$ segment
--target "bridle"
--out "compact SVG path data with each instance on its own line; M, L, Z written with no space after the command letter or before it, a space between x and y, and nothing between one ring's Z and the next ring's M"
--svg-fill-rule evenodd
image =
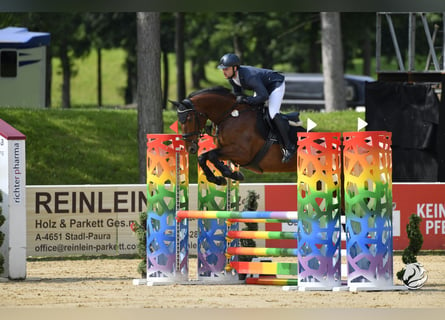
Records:
M191 99L187 98L180 102L181 103L176 102L177 109L178 119L181 124L185 124L190 116L194 117L195 123L195 127L193 131L186 133L181 134L183 140L192 144L192 149L198 150L198 140L206 134L216 137L218 135L212 135L212 129L207 127L205 124L201 127L200 118L209 119L208 115L197 110ZM236 101L230 108L222 114L221 118L217 120L212 122L216 127L218 132L218 127L221 123L234 116L232 113L238 105ZM253 107L249 107L249 108L238 112L236 116L240 113L249 110Z
M190 114L194 117L195 122L195 126L194 131L182 134L182 139L191 143L197 144L199 139L204 135L204 128L200 128L200 117L207 118L207 115L203 113L197 111L194 105L190 99L187 98L180 102L177 109L178 119L181 124L185 124ZM192 139L193 136L196 136L196 138Z

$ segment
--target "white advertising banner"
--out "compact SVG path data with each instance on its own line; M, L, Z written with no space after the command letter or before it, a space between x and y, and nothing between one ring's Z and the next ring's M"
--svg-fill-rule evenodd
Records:
M138 241L131 227L133 222L139 222L139 216L141 212L146 212L147 204L147 185L143 184L136 185L50 185L26 186L27 206L27 256L35 257L86 256L105 255L109 256L118 255L132 255L138 253L137 247ZM196 219L189 219L189 255L196 255L198 236ZM260 196L258 210L264 210L264 186L245 184L240 189L240 199L247 197L248 190L255 190ZM197 209L197 184L191 184L189 190L189 209ZM264 240L258 240L260 246L264 246ZM259 228L264 231L264 224Z
M134 222L139 222L139 214L146 211L146 185L77 185L67 186L27 186L28 256L101 255L121 255L137 253L137 241L136 236L131 227Z

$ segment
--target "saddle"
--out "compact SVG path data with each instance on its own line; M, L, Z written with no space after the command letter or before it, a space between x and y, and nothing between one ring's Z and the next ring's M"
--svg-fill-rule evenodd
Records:
M255 156L250 163L243 166L246 167L251 167L263 173L263 170L259 167L259 163L266 154L271 146L272 145L281 143L279 139L279 135L276 130L269 115L268 109L263 106L259 106L257 109L257 121L256 125L258 130L265 141L265 143L260 150ZM296 135L298 131L304 131L302 124L299 118L299 113L298 111L287 114L280 113L283 118L289 122L289 127L288 134L290 141L295 140Z
M278 135L270 117L267 108L262 107L257 109L257 127L261 135L265 140L272 139L275 143L279 143L278 139ZM291 113L287 114L280 113L283 119L287 120L289 123L289 128L288 135L291 141L295 138L299 126L301 130L302 123L299 118L299 112L296 111Z

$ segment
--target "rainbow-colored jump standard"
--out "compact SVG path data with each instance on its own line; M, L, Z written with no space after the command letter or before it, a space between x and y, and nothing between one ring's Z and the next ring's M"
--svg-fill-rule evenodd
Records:
M276 256L276 257L280 256L284 257L285 256L298 256L298 249L294 248L268 248L248 247L231 247L226 250L229 255L241 255L264 256Z
M297 202L299 215L298 226L298 259L299 267L298 280L301 287L335 287L341 285L340 232L341 227L340 220L341 168L341 134L333 132L308 133L298 132L297 177L298 191Z
M184 144L180 135L148 134L147 139L147 226L146 244L147 252L147 282L167 282L186 279L188 275L188 223L175 223L175 212L180 209L188 209L188 155L184 148Z
M298 272L298 263L270 262L253 262L233 261L229 263L231 267L241 274L249 274L272 275L296 275Z
M176 213L177 220L180 220L188 218L191 219L274 219L279 221L298 222L298 212L296 211L233 211L213 211L181 210Z
M345 207L347 239L348 285L352 287L368 287L381 288L393 286L392 207L392 166L391 133L382 131L369 131L365 132L344 132L344 164Z

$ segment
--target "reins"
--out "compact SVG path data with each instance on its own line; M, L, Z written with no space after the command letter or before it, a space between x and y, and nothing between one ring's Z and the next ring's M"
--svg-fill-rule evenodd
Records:
M192 113L195 118L195 126L194 131L182 134L183 141L188 141L195 142L206 133L211 136L215 137L218 136L211 133L211 128L209 129L205 124L202 129L200 126L199 118L202 117L209 119L209 116L205 113L198 111L195 106L191 99L192 98L198 95L198 93L195 93L190 96L182 101L180 104L183 108L179 108L177 110L179 122L183 124L185 123L189 114ZM251 106L239 104L235 101L219 118L211 121L217 128L225 121L230 118L234 118L238 117L242 113L249 111L254 111L257 109L255 106ZM193 136L197 136L196 140L189 139ZM243 106L242 108L238 108L239 106Z

